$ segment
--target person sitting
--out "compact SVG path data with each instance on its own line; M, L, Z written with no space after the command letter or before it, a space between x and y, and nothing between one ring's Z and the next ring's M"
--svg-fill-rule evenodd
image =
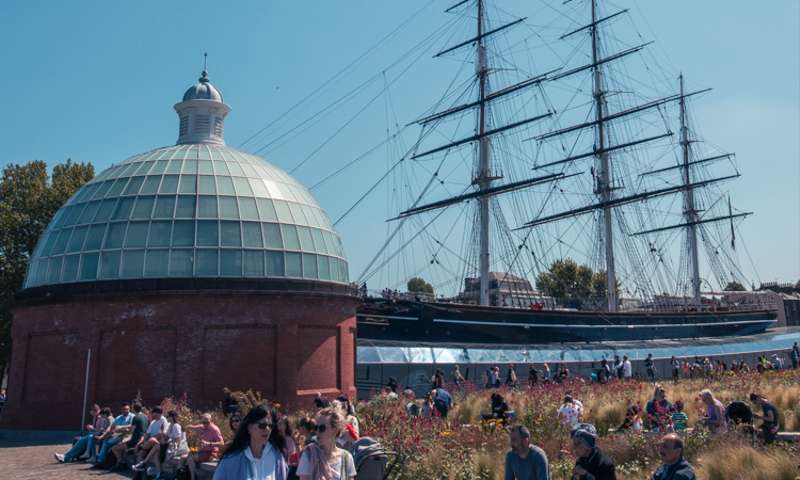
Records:
M683 401L679 400L674 403L674 410L671 415L671 419L673 430L676 432L683 432L686 430L688 421L688 415L684 411L684 406Z
M671 433L664 436L660 441L658 450L662 463L652 475L651 480L696 480L696 476L693 467L683 458L684 448L684 443L680 436L674 433Z
M232 442L222 457L214 473L213 480L286 480L288 476L288 467L282 452L285 447L283 442L284 438L277 430L278 417L277 412L273 409L268 410L265 406L260 405L251 409L242 420Z
M639 413L639 407L636 405L630 405L627 410L625 418L622 424L618 427L617 431L624 431L628 430L635 431L641 431L643 427L642 421L641 417Z
M351 453L336 446L336 440L341 434L344 427L345 419L336 409L328 408L319 412L316 421L317 443L311 444L305 448L299 462L297 473L300 480L320 480L327 479L350 480L356 478L356 468Z
M435 403L433 397L433 390L426 395L426 396L423 402L421 414L422 418L430 418L439 414L435 407Z
M166 433L169 426L169 423L163 415L163 411L160 406L156 406L151 411L152 420L146 430L144 438L137 448L137 454L138 462L131 467L135 471L143 471L148 464L153 463L156 474L160 474L160 452L162 448L162 444L166 444Z
M148 418L143 412L143 408L140 403L136 402L132 405L134 416L129 427L120 427L126 429L130 432L130 436L125 440L112 447L111 452L117 460L114 469L120 469L123 465L123 460L126 452L131 451L135 451L144 437L145 432L148 427Z
M777 435L779 427L779 415L778 410L773 403L769 401L762 395L755 393L750 393L750 401L762 408L763 415L754 414L754 417L762 420L760 437L761 436L766 444L772 443L775 439Z
M413 390L409 389L403 390L403 395L406 400L405 409L407 414L411 417L415 417L420 415L420 409L416 402L415 394Z
M66 463L74 461L85 451L89 453L90 460L95 455L95 444L96 434L102 434L111 425L108 417L111 411L107 409L101 409L99 405L95 404L91 408L89 412L92 418L92 422L86 426L86 433L81 436L65 454L54 453L54 455L57 461L61 463ZM107 412L107 415L103 415L102 412Z
M660 384L656 384L652 398L646 403L647 422L651 431L665 431L670 421L670 415L673 408L669 401L666 398L666 394L664 389Z
M615 470L615 466L612 460L608 457L596 446L597 432L595 427L590 424L578 424L571 432L571 443L572 451L577 460L572 472L572 480L616 480Z
M716 432L723 429L726 425L723 405L719 400L715 398L710 389L705 389L699 393L701 398L706 407L706 414L702 422L713 432Z
M197 464L212 461L218 459L219 448L224 445L224 440L219 428L212 420L211 414L205 413L201 415L201 424L189 425L185 428L197 431L200 441L200 447L197 453L189 455L187 459L187 464L190 474L190 478L194 479L196 475Z
M102 435L97 438L97 442L100 443L100 450L96 458L96 467L99 468L105 464L108 453L110 449L119 443L124 439L127 432L127 428L131 423L134 417L131 411L130 403L123 403L120 415L116 417L109 428Z
M165 437L165 442L162 446L159 453L163 452L159 457L159 461L163 464L177 461L178 466L182 464L183 460L188 456L189 450L185 434L182 429L181 425L178 421L178 414L176 410L171 410L167 413L167 417L169 424ZM240 414L237 412L229 417L231 418Z
M549 480L549 468L547 456L541 448L535 446L530 443L530 432L525 426L519 425L512 427L509 433L509 437L511 450L506 455L504 480Z

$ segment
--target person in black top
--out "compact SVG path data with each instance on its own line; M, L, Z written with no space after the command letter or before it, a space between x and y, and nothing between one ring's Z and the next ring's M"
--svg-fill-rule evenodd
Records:
M487 414L482 414L482 419L484 420L501 419L504 425L507 420L509 409L509 407L503 396L498 393L492 393L491 398L491 413Z
M648 355L644 363L645 363L646 371L649 381L655 381L655 375L654 364L651 353L648 353Z
M597 432L595 427L590 424L579 424L571 431L572 451L577 458L576 464L572 472L572 480L616 480L615 469L613 461L608 457L596 446Z
M121 467L120 461L123 457L126 450L131 450L136 448L143 438L149 424L148 417L142 412L143 408L139 402L134 402L131 408L135 415L129 427L122 427L130 429L131 435L127 442L121 442L112 447L111 451L117 461L117 467Z
M536 369L534 365L530 365L528 375L528 380L529 386L532 386L537 384L538 382L539 371Z
M779 417L778 410L773 403L769 402L766 398L759 394L755 393L750 393L750 401L761 407L764 415L753 414L755 415L753 416L762 420L761 431L761 435L766 444L772 443L775 439L779 428Z

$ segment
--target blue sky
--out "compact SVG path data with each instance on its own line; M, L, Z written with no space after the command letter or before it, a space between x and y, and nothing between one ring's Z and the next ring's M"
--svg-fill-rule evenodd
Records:
M427 54L404 75L388 65L450 18L441 13L450 3L429 0L322 2L262 1L208 2L5 1L0 9L0 89L4 96L0 127L0 165L42 158L52 164L67 159L92 162L101 169L136 153L175 142L178 121L171 107L196 79L202 66L202 52L209 52L209 74L233 109L226 123L227 143L237 147L264 126L273 139L362 81L378 74L362 95L285 142L268 144L263 136L243 146L290 171L363 106L365 110L294 174L308 186L386 138L388 110L403 124L430 107L458 65L448 60L433 61ZM607 11L631 7L631 21L617 25L624 30L634 23L645 40L656 40L652 48L668 72L683 71L691 88L714 87L714 91L692 105L703 135L727 151L735 151L744 180L729 187L740 209L756 212L741 228L761 281L797 281L800 277L800 1L772 0L757 5L741 0L618 1L606 4ZM334 219L343 213L386 164L387 159L379 155L370 160L372 167L356 167L315 194ZM339 226L355 273L367 263L386 227L371 213L359 216L357 211ZM529 16L531 25L544 7L531 7L535 2L516 0L501 3L501 15ZM411 16L402 29L331 83L326 81ZM278 116L325 83L326 87L287 117ZM389 84L388 93L367 106L371 93Z

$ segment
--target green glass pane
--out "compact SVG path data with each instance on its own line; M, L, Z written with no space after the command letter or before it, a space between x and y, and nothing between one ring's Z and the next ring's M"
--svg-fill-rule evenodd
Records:
M215 172L215 174L219 176L222 175L228 176L231 174L230 173L224 161L213 161L214 168Z
M221 196L219 199L219 213L221 218L239 219L239 215L237 203L235 197L228 197Z
M239 177L243 177L244 173L238 163L233 162L229 162L228 161L227 166L232 176ZM237 186L238 188L238 183Z
M323 280L331 280L330 270L329 257L321 255L317 255L319 278Z
M175 221L173 226L172 243L173 246L194 246L195 222L191 221Z
M250 178L249 181L251 187L256 197L269 197L267 190L263 182L260 178Z
M169 250L148 250L146 254L145 269L145 276L148 277L167 276L169 263Z
M241 237L240 222L222 221L220 223L220 229L221 245L224 246L237 247L241 246Z
M151 218L152 214L153 207L155 202L155 197L149 196L141 196L137 198L135 206L132 213L131 218L136 219L147 219Z
M226 276L231 276L242 277L242 252L239 250L221 250L220 254L221 254L220 262L221 266L221 275Z
M166 173L173 174L177 174L181 172L181 168L183 160L181 159L172 159L169 163L166 170Z
M50 253L59 235L59 231L54 230L49 233L46 242L41 252L41 256L46 256L50 255Z
M155 176L151 175L146 177L145 181L140 191L140 194L153 194L157 193L162 177L159 175Z
M267 277L282 277L286 275L284 270L283 253L278 252L266 251L267 273Z
M153 218L172 218L175 206L176 200L174 196L158 196L156 199L155 208L153 214Z
M307 225L309 224L307 220L304 215L302 207L298 204L293 202L289 202L288 205L296 224L301 225Z
M177 188L179 179L178 175L165 175L161 184L159 191L159 193L166 194L172 194L177 193Z
M218 236L218 225L217 221L197 221L197 246L219 246Z
M327 253L326 249L325 244L321 230L315 228L310 230L314 241L315 249L316 253Z
M260 248L263 246L262 241L261 225L259 223L249 222L242 222L243 244L246 247Z
M196 250L196 275L201 276L218 276L218 250Z
M169 276L190 277L193 275L193 251L189 249L178 249L176 250L171 250Z
M235 191L231 177L225 176L216 176L217 184L218 194L231 195L235 195Z
M272 200L264 198L257 198L257 203L260 215L260 219L263 221L272 222L277 222L278 218Z
M303 273L303 278L318 278L318 274L317 265L316 255L302 253Z
M66 248L67 244L72 232L71 228L67 229L61 230L56 241L53 246L51 252L50 250L50 255L55 255L64 253Z
M256 200L251 197L238 197L240 214L242 219L251 220L259 220L258 210L256 204Z
M151 222L147 246L170 246L170 242L172 226L172 222L168 221L155 221ZM130 236L130 227L128 235Z
M128 184L124 192L124 195L134 195L138 194L139 190L144 182L145 177L141 176L133 177Z
M80 255L69 255L64 258L64 262L62 278L62 282L72 282L76 280L78 276L78 272L80 259Z
M183 172L185 174L198 174L198 161L194 159L188 159L184 161Z
M175 215L176 218L194 218L195 214L195 206L196 200L194 196L178 196L178 200Z
M114 223L110 224L103 248L118 248L122 247L123 240L125 239L125 234L127 227L127 222L122 222L120 223Z
M115 197L120 195L129 181L129 178L121 178L115 181L115 182L109 191L107 195L109 197Z
M60 279L63 262L63 256L58 256L49 259L48 272L47 279L47 283L58 283Z
M204 194L216 194L216 190L215 181L213 176L201 175L199 178L199 193Z
M244 173L246 176L254 178L259 176L255 169L250 165L245 163L240 164L240 165L244 171Z
M86 235L88 231L88 226L81 227L75 228L67 246L67 252L80 252L82 248Z
M202 175L213 175L213 170L212 166L211 161L207 160L200 160L198 163L198 173Z
M146 242L148 229L148 222L130 222L127 232L125 243L125 247L144 247Z
M262 251L245 250L243 258L243 268L245 276L255 276L260 277L264 275L264 255Z
M134 174L137 175L146 175L155 162L153 161L145 161L147 162L142 162L138 169L136 170Z
M119 274L119 268L121 255L119 251L104 252L101 254L101 260L100 277L104 279L117 278Z
M100 199L104 198L106 194L113 184L114 182L113 180L109 180L104 182L100 185L95 193L92 198L95 199Z
M284 247L281 234L280 227L277 223L262 223L263 233L263 237L267 248L283 249Z
M236 191L239 196L253 196L253 192L250 186L249 182L247 178L239 177L234 177L233 180L236 190Z
M87 204L86 207L82 213L78 223L83 224L91 223L95 216L100 206L101 202L97 201L92 201Z
M86 254L81 254L80 280L95 280L97 275L97 268L99 260L99 253L90 253Z
M218 218L217 203L217 197L213 196L200 196L199 199L198 210L198 214L197 214L199 218Z
M291 277L302 277L302 269L301 254L297 253L285 252L285 260L286 276Z
M122 271L121 276L127 278L139 278L143 276L143 270L145 254L145 250L126 250L123 252L122 263Z
M302 251L313 252L315 251L311 233L309 228L305 227L297 227L300 244Z
M186 193L191 194L196 193L197 189L196 183L197 183L197 175L182 175L180 178L179 193Z
M90 228L83 248L85 251L90 250L96 250L100 248L102 244L107 225L108 224L99 224L97 225L92 225Z
M297 232L297 228L293 225L280 224L281 233L284 243L285 249L296 250L300 250L300 246L299 237Z
M133 207L135 199L130 197L125 197L120 199L117 205L112 218L116 220L127 220Z
M168 162L165 160L160 160L156 162L156 163L153 167L150 173L153 174L162 174L165 172Z
M278 221L282 223L288 223L292 224L296 223L291 214L288 205L285 201L279 200L273 200L274 207L277 213Z

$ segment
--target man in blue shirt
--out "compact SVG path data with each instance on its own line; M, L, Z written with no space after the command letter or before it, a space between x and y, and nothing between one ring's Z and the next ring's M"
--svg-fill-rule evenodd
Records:
M443 388L438 388L431 391L434 400L434 404L439 413L440 413L441 417L446 419L449 411L453 404L453 400L451 396L448 391Z
M97 465L103 465L110 449L121 441L124 437L123 430L127 432L127 427L129 427L134 417L130 410L130 404L124 403L122 407L122 413L114 419L108 431L102 436L97 439L102 442L100 452L97 457Z
M696 476L693 467L683 458L684 444L680 436L674 433L671 433L663 437L659 445L659 454L663 462L661 466L656 470L651 478L653 480L696 480Z
M530 432L525 426L517 425L512 428L510 432L510 443L511 449L506 456L504 480L549 480L548 460L544 451L538 447L530 444Z

